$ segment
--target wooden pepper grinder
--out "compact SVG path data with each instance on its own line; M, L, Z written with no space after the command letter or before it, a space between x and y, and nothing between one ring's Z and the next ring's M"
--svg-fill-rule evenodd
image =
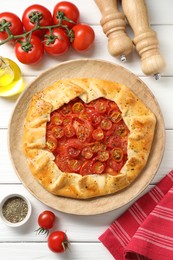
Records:
M155 32L150 28L147 11L147 8L145 4L144 0L122 0L122 7L125 15L128 21L134 32L134 43L138 52L141 57L141 67L143 72L147 75L154 75L156 80L160 78L160 74L163 70L165 66L165 63L163 58L160 54L159 49L159 45L156 32Z
M96 3L101 12L102 16L100 23L102 25L103 31L106 35L108 38L108 50L111 55L114 56L120 57L121 61L125 62L126 60L126 56L131 53L133 46L132 40L127 36L126 31L126 26L124 14L118 11L118 7L117 0L95 0Z

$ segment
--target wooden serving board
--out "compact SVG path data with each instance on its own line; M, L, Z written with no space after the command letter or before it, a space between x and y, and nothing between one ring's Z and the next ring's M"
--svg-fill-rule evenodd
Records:
M50 207L63 212L80 215L93 215L107 212L118 208L128 203L142 192L149 184L155 175L162 159L165 142L165 134L164 121L158 104L154 96L145 84L136 76L121 66L108 62L100 60L83 59L81 60L75 60L62 63L55 67L48 70L43 73L34 81L33 81L23 93L17 103L11 118L8 135L9 141L9 150L13 166L19 178L26 188L39 200ZM24 121L30 101L33 95L33 94L54 83L59 79L68 78L72 78L75 77L91 77L109 80L121 83L129 87L154 113L157 119L157 124L151 152L146 166L137 179L127 188L115 194L86 200L72 199L53 195L44 189L34 178L30 171L22 149L22 138Z

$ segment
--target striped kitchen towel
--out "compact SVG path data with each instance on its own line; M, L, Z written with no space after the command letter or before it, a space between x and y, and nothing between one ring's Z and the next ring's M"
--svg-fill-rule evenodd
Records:
M141 259L164 260L173 260L173 171L172 171L164 177L154 188L136 201L129 209L113 222L111 226L98 238L110 252L116 260L122 260L126 259L131 260Z

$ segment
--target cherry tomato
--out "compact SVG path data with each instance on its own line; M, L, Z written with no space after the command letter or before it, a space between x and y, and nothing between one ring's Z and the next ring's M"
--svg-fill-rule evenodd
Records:
M40 61L44 53L44 48L42 43L40 39L36 36L32 35L30 41L30 45L28 50L26 51L24 50L26 46L24 46L25 44L25 39L21 39L21 41L16 42L15 47L14 45L15 50L15 54L17 58L21 63L28 64L34 64Z
M69 161L68 159L68 163L70 171L71 172L75 172L75 173L79 172L80 168L81 168L81 164L79 160L75 159L70 159Z
M113 159L117 162L118 162L122 161L123 157L123 153L122 149L121 149L117 147L118 148L114 148L111 152L112 158Z
M104 137L104 133L102 129L98 128L97 128L93 130L92 135L93 139L99 141L103 139Z
M77 51L84 51L88 49L92 46L93 43L95 38L95 34L94 31L89 25L85 24L76 24L72 29L74 33L74 40L72 42L72 47Z
M109 119L105 118L101 121L100 126L103 130L110 130L112 127L112 123Z
M99 161L98 161L94 163L92 167L92 171L97 174L99 174L103 173L103 172L105 168L105 167L104 163L103 163Z
M23 13L22 18L22 22L24 26L26 31L30 31L31 30L35 27L36 23L36 19L39 19L39 25L42 26L48 26L53 24L53 19L50 11L45 7L41 5L35 4L26 8ZM39 36L37 37L41 37L45 34L46 30L37 30L33 32L33 34Z
M50 250L56 253L61 253L65 251L68 247L69 242L68 239L68 238L65 232L61 231L55 231L51 233L48 238L48 246Z
M81 155L86 159L91 159L92 158L94 154L91 150L90 147L84 147L81 152Z
M48 235L49 231L53 226L55 221L55 215L52 211L46 210L42 212L38 217L38 222L39 228L35 231L37 231L39 235L39 233L43 233Z
M109 151L100 151L99 150L98 155L97 157L99 161L104 162L108 160L109 158Z
M92 174L93 172L92 173L93 160L87 160L89 161L85 161L82 165L80 169L80 173L82 176Z
M70 124L69 124L65 126L64 129L65 136L71 138L69 137L73 137L75 135L75 131L74 127Z
M58 113L52 113L51 118L51 122L52 122L56 125L62 125L63 121L63 117Z
M56 126L52 128L51 133L52 133L54 137L58 139L63 137L64 135L64 131L62 126Z
M53 18L54 24L59 24L60 22L60 18L59 20L60 16L62 19L65 18L62 22L62 25L67 25L70 30L74 25L74 24L78 23L80 14L78 9L74 4L67 1L63 1L58 3L57 3L54 8L53 13ZM68 19L71 20L71 21L68 21ZM74 22L71 22L72 20Z
M80 150L74 147L69 147L68 152L69 156L72 158L77 158L79 155L80 154Z
M110 118L113 123L118 123L122 118L121 114L119 113L121 112L115 111L111 113Z
M46 145L49 151L54 152L56 150L57 146L57 140L53 135L52 137L51 135L47 137Z
M56 56L61 55L65 53L69 50L70 46L70 40L66 33L62 29L58 28L54 28L50 33L50 31L44 35L44 48L47 53L53 56Z
M13 13L9 12L2 12L4 13L0 13L0 29L3 31L0 31L0 40L6 40L4 39L8 38L8 34L7 32L2 30L4 27L4 23L9 23L8 26L9 29L13 35L18 35L23 33L23 26L22 22L18 16Z
M77 102L73 104L72 109L73 113L79 113L83 111L84 110L84 106L81 102Z

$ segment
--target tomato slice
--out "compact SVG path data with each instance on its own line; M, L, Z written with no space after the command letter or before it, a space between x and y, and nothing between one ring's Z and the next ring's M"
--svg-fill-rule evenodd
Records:
M107 146L108 147L112 149L116 147L119 147L121 144L121 140L119 136L115 136L111 135L111 136L106 137L105 142Z
M64 131L62 126L54 126L51 130L52 133L54 137L58 139L63 137L64 135Z
M122 149L121 149L117 147L118 148L114 148L111 152L112 159L116 161L117 162L118 162L122 161L123 157L123 153Z
M86 159L91 159L92 158L94 154L91 150L90 147L84 147L81 152L81 155Z
M92 142L94 143L90 143L89 146L92 152L95 153L99 152L100 151L106 150L106 144L105 144L101 142Z
M92 135L93 139L99 141L103 139L104 139L104 133L102 129L98 128L94 130L93 129Z
M68 153L71 158L76 158L80 155L81 151L78 149L74 147L69 147L68 149Z
M63 121L63 117L58 113L54 113L52 114L50 119L53 124L58 125L62 125Z
M75 173L79 172L79 171L81 167L81 162L79 160L75 159L72 159L68 161L69 168L71 172L77 172Z
M64 127L64 132L66 137L70 137L69 138L74 136L75 134L75 130L73 126L69 124L68 125Z
M57 140L54 136L48 135L47 138L46 143L46 147L49 151L54 152L56 150L57 146Z
M123 124L119 125L118 126L116 130L116 132L119 136L123 137L127 136L129 131L127 127L125 126L127 125L121 125Z
M98 98L100 99L96 100L95 105L95 109L100 113L105 113L107 111L108 105L108 101L107 100L103 98Z
M66 115L70 113L71 111L71 105L69 104L65 104L58 110L64 115Z
M84 106L81 102L77 102L73 104L72 109L73 113L79 113L83 111L84 110Z
M76 120L75 120L73 124L78 140L82 141L80 142L85 142L86 140L90 135L90 130L85 124L81 123Z
M79 172L82 176L92 174L93 173L92 169L93 161L91 160L84 162L81 167L80 170L80 172Z
M112 124L111 120L110 120L106 118L105 118L101 121L100 126L103 130L110 130L112 128Z
M118 123L122 118L122 116L120 112L116 111L112 112L112 114L110 116L111 121L114 123Z
M98 161L94 163L92 167L93 173L99 174L103 173L103 172L105 168L105 164L99 161Z
M104 162L108 160L110 155L109 152L110 151L105 150L107 151L99 151L97 157L98 160L102 162Z

